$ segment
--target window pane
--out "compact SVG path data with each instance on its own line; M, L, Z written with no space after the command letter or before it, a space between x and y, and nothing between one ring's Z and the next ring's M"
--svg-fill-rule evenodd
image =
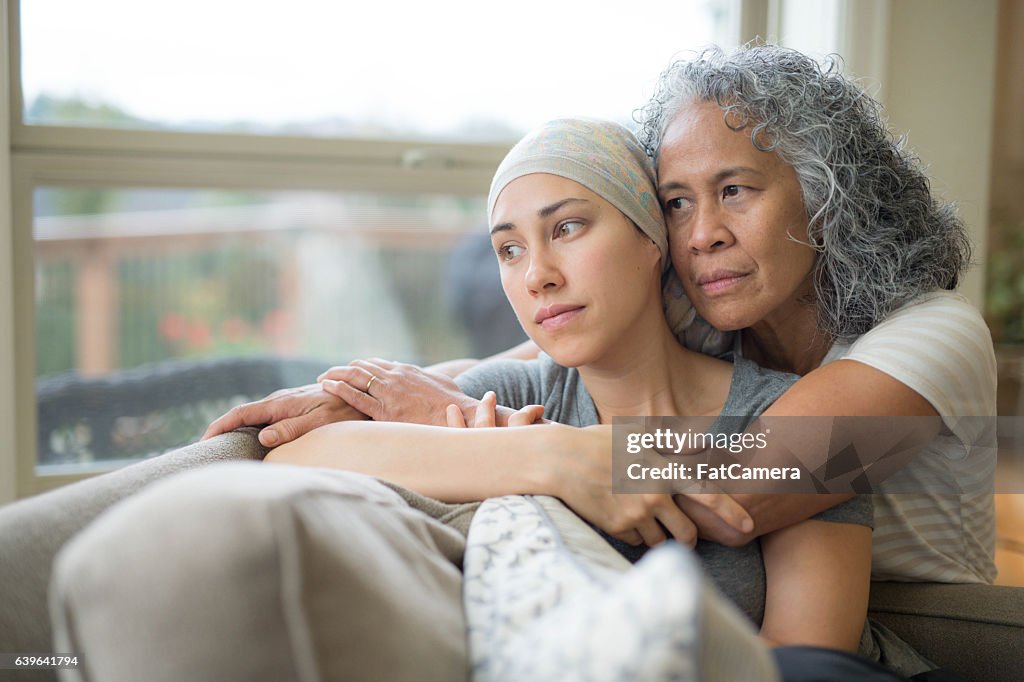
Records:
M360 357L380 357L425 364L456 357L497 352L524 338L501 291L496 262L483 223L483 199L442 196L158 190L41 188L35 193L36 369L40 419L39 464L54 465L139 457L197 439L209 421L242 399L256 399L280 387L311 382L326 367Z
M23 83L28 123L346 136L420 137L462 140L511 140L540 122L562 115L588 115L630 122L632 110L645 102L655 79L676 53L712 43L731 44L739 5L733 0L652 0L642 5L610 9L585 1L524 0L501 8L471 0L420 2L355 3L314 0L269 3L222 0L182 0L162 6L131 0L33 0L21 3Z

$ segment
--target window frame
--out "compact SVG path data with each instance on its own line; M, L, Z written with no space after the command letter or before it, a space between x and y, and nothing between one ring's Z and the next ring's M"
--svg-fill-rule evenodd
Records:
M2 0L2 49L8 57L8 69L0 77L0 97L7 94L7 104L0 103L0 127L3 133L0 178L0 257L8 258L12 267L0 277L0 326L12 331L10 335L0 336L0 504L95 475L96 469L73 474L40 474L36 472L37 424L35 388L34 277L32 222L33 192L40 186L210 188L222 189L367 191L485 195L493 173L511 144L445 143L402 140L326 138L32 125L24 123L20 61L20 0ZM739 24L734 28L742 42L764 32L769 0L734 0ZM7 182L1 175L9 168Z

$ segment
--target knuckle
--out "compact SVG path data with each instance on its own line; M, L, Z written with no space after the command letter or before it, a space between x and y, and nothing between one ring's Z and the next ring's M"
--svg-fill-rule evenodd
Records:
M691 524L686 522L679 530L679 536L677 536L679 540L691 543L696 542L697 536L697 529Z
M648 513L659 510L663 507L663 500L660 495L644 495L640 500L644 513Z
M629 514L613 521L613 530L617 533L623 533L627 534L631 533L636 526L639 519L636 515Z
M672 534L678 542L692 546L697 542L697 528L687 521L685 521L673 530Z
M621 536L628 534L632 530L633 526L625 521L623 518L613 518L608 522L606 529L610 534L621 539Z

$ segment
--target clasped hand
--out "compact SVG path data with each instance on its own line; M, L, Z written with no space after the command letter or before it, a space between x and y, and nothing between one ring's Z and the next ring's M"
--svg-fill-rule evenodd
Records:
M612 479L611 426L601 425L579 428L552 423L547 423L536 428L549 429L551 437L545 441L551 450L545 460L551 468L548 478L552 493L561 499L579 515L614 537L633 545L645 544L652 546L662 543L670 536L682 544L695 546L699 533L698 528L677 503L687 500L704 506L742 533L753 529L753 521L744 508L727 494L697 494L675 495L661 493L639 494L613 493L611 486ZM477 407L473 427L495 427L495 393L487 392ZM514 412L507 420L508 426L522 426L540 423L543 413L543 406L531 405ZM448 427L467 427L462 412L456 405L449 405L446 414Z

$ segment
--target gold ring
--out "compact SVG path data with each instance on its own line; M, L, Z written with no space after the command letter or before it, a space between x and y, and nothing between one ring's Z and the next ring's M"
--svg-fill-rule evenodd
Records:
M377 380L377 377L375 375L371 375L371 377L367 384L366 388L364 390L365 393L369 394L370 388L375 380Z

